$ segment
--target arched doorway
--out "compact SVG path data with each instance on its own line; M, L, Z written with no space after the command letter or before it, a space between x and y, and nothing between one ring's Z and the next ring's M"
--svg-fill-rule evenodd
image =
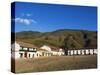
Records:
M25 52L24 55L25 58L27 58L27 52Z

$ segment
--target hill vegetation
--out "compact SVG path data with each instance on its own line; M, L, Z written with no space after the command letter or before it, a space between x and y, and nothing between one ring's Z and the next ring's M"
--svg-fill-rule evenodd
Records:
M16 40L19 41L25 42L33 44L37 46L47 45L51 45L57 47L66 47L68 49L73 49L88 48L97 48L97 32L95 31L79 30L71 30L65 29L62 29L58 30L50 32L46 32L42 33L44 32L29 31L24 31L15 33L16 35Z

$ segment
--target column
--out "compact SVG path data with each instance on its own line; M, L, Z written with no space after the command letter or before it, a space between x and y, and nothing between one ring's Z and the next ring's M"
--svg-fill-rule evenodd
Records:
M78 55L81 55L81 50L78 50Z
M80 49L80 51L80 56L82 53Z
M82 50L82 55L84 55L84 50Z
M92 53L94 56L94 49L92 49Z
M68 55L70 55L70 50L68 50Z

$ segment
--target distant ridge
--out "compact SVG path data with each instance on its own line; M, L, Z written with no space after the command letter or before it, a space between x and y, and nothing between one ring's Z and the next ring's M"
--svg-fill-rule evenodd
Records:
M84 30L76 29L58 29L53 31L46 31L49 32L62 31L66 30L75 31L86 31L97 32L95 29L95 31L93 30L86 30L82 29ZM26 31L18 31L21 32L34 32L45 33L45 32L38 31L28 30ZM17 31L16 33L18 33Z
M30 31L25 31L17 32L16 35L16 40L19 41L30 43L38 46L41 46L45 44L46 45L51 45L56 47L60 47L64 46L68 48L69 49L73 49L73 48L77 49L84 48L97 48L97 31L80 30L66 29L61 29L59 30L58 30L50 32L46 32Z

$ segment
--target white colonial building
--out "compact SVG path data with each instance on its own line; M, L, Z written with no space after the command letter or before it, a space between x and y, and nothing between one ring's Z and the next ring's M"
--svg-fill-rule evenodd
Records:
M46 45L43 45L43 46L39 48L31 44L22 42L16 42L12 44L11 47L11 57L15 59L22 58L33 58L45 56L59 56L64 55L64 51L61 49L59 49L55 50L55 49L50 47Z
M37 49L34 45L26 43L20 42L16 43L18 42L16 42L12 44L11 47L11 57L15 59L20 58L29 58L36 57L37 56L36 52L37 50L35 49Z
M65 55L65 51L63 49L54 47L55 46L50 46L44 45L41 47L37 47L32 44L21 42L16 42L12 44L11 47L11 56L13 59L24 58L35 58L40 57L55 56L61 56ZM77 55L92 55L97 54L97 49L80 49L74 50L76 49L72 50L68 50L67 56L68 54L68 56Z

